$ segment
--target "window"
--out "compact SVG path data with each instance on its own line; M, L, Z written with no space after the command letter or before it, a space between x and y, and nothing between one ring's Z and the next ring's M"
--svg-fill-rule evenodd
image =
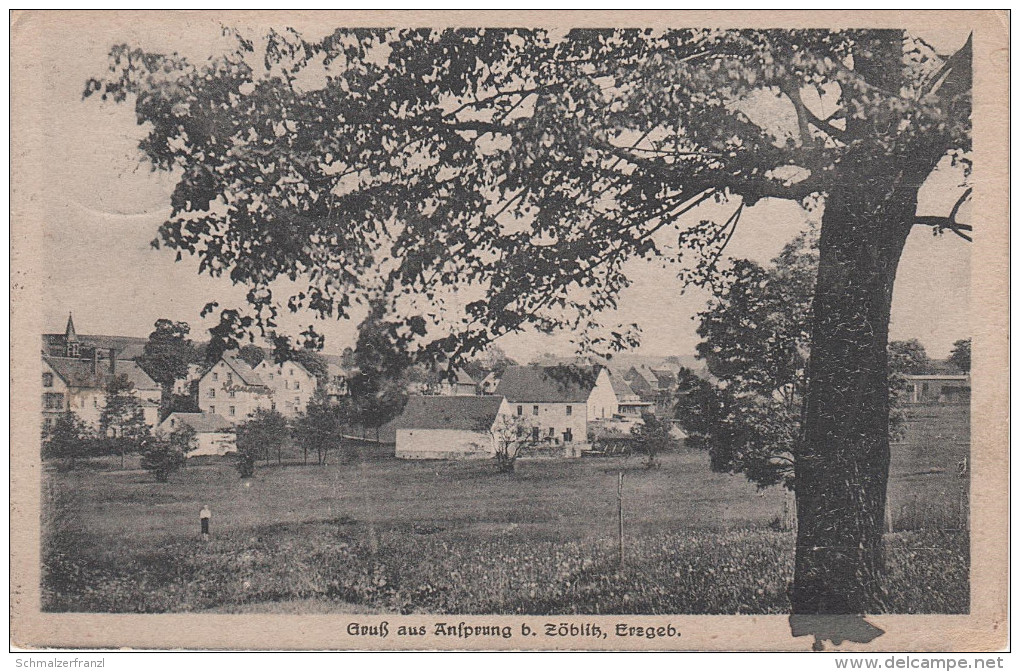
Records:
M209 411L211 414L215 414L216 413L216 409L215 405L210 405L209 407Z
M98 397L93 397L93 406L94 408L98 408L99 406L98 401Z
M517 416L522 416L523 414L523 406L519 405L518 404L516 411Z
M234 399L236 394L235 390L231 389L230 391L229 389L229 398Z
M539 414L539 406L537 405L533 405L532 412L533 416L538 416Z
M566 408L566 414L567 416L571 416L572 414L572 407L571 405L567 405Z
M564 443L572 443L572 430L568 427L563 433L563 439Z
M53 387L53 374L48 372L42 374L42 381L43 387L48 388Z
M229 409L229 415L231 416L235 416L236 414L236 407L234 406L230 406Z
M217 372L213 372L212 376L212 380L214 381L218 381L218 374Z
M299 381L295 381L295 385L294 389L296 390L300 390L300 383Z
M292 376L294 375L294 370L292 369L289 370L289 375Z
M538 427L533 427L532 430L532 440L534 441L538 441L540 437L540 431Z
M228 383L232 383L233 381L232 373L228 372L226 382Z
M207 398L215 398L216 394L216 390L213 388L209 388L207 396L209 397Z
M272 401L271 404L271 410L275 411L276 409L276 405L275 401Z
M64 395L61 393L46 393L44 396L44 408L48 410L62 410L64 403Z
M552 427L550 427L548 431L548 433L549 437L553 437L555 434L555 429Z
M290 389L289 382L290 381L285 381L285 389Z
M274 378L274 374L272 373L270 373L268 374L269 380L273 380Z
M52 426L53 422L52 418L48 417L44 419L44 427L48 428Z

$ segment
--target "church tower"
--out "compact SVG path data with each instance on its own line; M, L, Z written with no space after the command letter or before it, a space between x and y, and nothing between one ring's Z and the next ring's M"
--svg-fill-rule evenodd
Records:
M80 345L75 330L71 313L69 315L65 332L65 356L77 358L80 354Z

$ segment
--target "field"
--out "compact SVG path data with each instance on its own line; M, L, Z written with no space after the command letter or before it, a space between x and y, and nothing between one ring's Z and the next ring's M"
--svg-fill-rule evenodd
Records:
M144 612L218 611L223 612L668 613L781 613L789 609L785 592L792 573L793 535L784 524L787 496L777 489L759 492L742 477L710 473L706 455L683 450L663 457L660 469L645 469L640 458L522 461L513 476L498 475L489 462L406 462L392 458L392 447L357 445L346 459L323 466L303 465L292 454L283 466L259 466L254 479L240 480L230 460L191 466L159 485L144 471L101 464L69 473L47 468L45 480L43 608L53 611ZM917 613L960 613L969 607L967 534L951 521L941 493L961 480L944 463L955 464L957 445L923 418L897 447L890 496L921 510L945 509L943 525L912 525L907 507L887 538L889 611ZM625 565L619 567L616 530L617 480L624 471ZM198 509L205 503L213 510L211 541L198 539ZM922 450L934 440L939 450Z

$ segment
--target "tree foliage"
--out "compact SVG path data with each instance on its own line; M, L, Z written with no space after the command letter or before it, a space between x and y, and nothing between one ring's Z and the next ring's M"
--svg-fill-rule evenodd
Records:
M891 341L889 345L889 363L891 369L901 374L920 375L930 374L934 372L933 364L927 353L925 348L918 339Z
M262 459L268 461L273 453L277 453L278 462L282 462L281 451L291 435L286 418L278 411L259 408L248 419L236 427L236 445L238 453L238 469L244 479L253 475L256 459Z
M330 404L323 396L317 394L309 402L304 413L296 419L294 430L295 439L306 455L310 452L315 452L318 465L325 465L330 451L337 451L342 447L344 429L349 424L348 409L345 405Z
M970 373L971 363L971 339L968 338L955 341L949 359L949 363L966 373Z
M494 442L495 450L494 456L498 473L511 474L515 472L516 462L525 451L535 446L532 430L532 425L519 416L502 414L498 416L493 426L478 426L480 430L490 432Z
M238 350L238 356L246 363L253 368L259 365L265 358L265 353L261 347L250 343L241 346Z
M107 452L120 454L122 468L126 454L139 452L150 437L150 429L145 419L141 402L135 393L133 384L126 375L121 374L112 377L107 384L105 402L100 414L100 429L104 437Z
M74 413L69 411L58 416L51 425L43 430L42 455L43 459L54 459L63 460L69 469L76 468L78 460L90 457L98 451L98 438L94 430Z
M189 365L200 360L196 349L189 338L190 326L185 322L174 322L168 319L162 318L156 321L145 345L143 353L138 359L138 365L156 382L162 387L162 407L165 414L171 410L173 401L173 388L176 381L187 378Z
M307 40L292 31L272 31L261 41L238 36L233 51L201 63L120 45L111 50L108 76L88 82L84 94L134 102L140 123L150 124L141 148L155 168L180 171L170 217L161 228L158 244L199 256L201 271L250 286L251 315L225 310L222 336L229 339L231 325L273 324L280 307L346 317L354 304L384 293L386 312L425 349L455 353L480 349L491 338L534 324L541 329L585 327L595 311L614 306L616 294L628 281L621 266L626 257L664 255L654 233L675 227L691 280L713 266L741 211L764 198L804 199L840 181L856 185L904 168L919 184L945 153L969 149L969 69L938 55L922 41L894 31L574 30L562 35L523 29L340 29L321 40ZM460 305L459 330L425 334L437 312L424 309L445 299L438 286L478 284L488 299ZM890 91L873 83L870 66L891 49L903 64L902 88ZM733 217L690 225L681 215L712 197L734 201ZM301 281L299 290L277 301L271 284L280 277ZM928 225L965 230L956 220L929 218ZM378 263L380 246L394 263Z
M171 475L180 469L185 464L188 451L193 450L192 441L194 437L194 430L184 424L187 429L179 429L169 436L159 433L149 438L145 443L141 456L141 467L150 473L158 483L164 483L168 481Z
M634 438L636 448L646 456L646 466L650 468L657 466L656 458L660 454L676 447L677 443L671 432L672 426L667 420L660 418L652 413L644 413L642 417L642 422L637 424L632 428L631 433Z

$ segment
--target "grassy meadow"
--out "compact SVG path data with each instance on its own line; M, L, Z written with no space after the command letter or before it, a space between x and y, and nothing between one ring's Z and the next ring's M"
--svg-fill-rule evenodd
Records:
M793 534L785 523L788 496L777 488L759 492L741 476L711 473L706 455L685 450L663 456L659 469L645 469L641 457L522 460L513 476L499 475L488 461L411 462L394 459L391 446L363 445L324 466L301 464L300 454L285 455L284 465L260 464L253 479L240 480L230 459L190 465L161 485L134 465L99 461L72 473L48 468L44 474L43 607L51 611L124 612L415 613L782 613L789 609L785 591L792 576ZM923 418L896 447L890 497L925 510L945 509L940 524L928 524L907 511L887 539L889 611L916 613L961 613L968 609L968 540L940 499L961 479L942 463L955 463L960 446ZM625 564L619 567L616 535L617 479L624 472ZM212 540L200 541L198 511L204 503L212 508Z

